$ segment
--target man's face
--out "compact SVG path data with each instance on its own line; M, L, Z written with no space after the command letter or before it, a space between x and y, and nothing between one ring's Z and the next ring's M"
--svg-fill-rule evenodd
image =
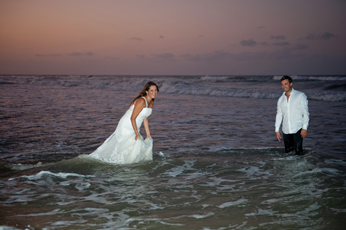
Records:
M291 82L290 84L288 79L284 79L286 80L281 81L281 85L284 92L286 92L286 93L291 91L292 89L292 84Z

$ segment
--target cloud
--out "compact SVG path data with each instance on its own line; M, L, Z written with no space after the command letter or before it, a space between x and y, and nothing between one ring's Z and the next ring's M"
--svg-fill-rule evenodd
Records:
M59 54L37 54L34 56L39 57L59 57L63 55Z
M220 61L228 59L230 59L235 55L222 50L218 50L210 53L198 54L194 55L188 54L180 55L179 57L186 59L190 61L197 62L213 62Z
M306 36L305 39L310 40L315 40L316 36L317 35L311 34L310 34Z
M142 41L143 41L143 39L136 37L131 37L133 38L129 38L129 40Z
M271 35L270 39L279 40L284 40L287 38L285 36L281 35L276 35L278 36L272 35Z
M141 59L145 59L145 55L136 55L136 57Z
M70 53L66 53L65 55L70 56L92 56L95 54L92 52L87 52L83 53L79 52L74 52ZM39 57L60 57L64 55L60 54L37 54L34 56Z
M112 57L106 56L108 57L104 57L107 59L118 60L120 58Z
M305 56L302 54L296 54L291 52L291 49L286 48L271 52L252 52L232 53L226 52L228 51L218 50L213 52L201 54L197 54L193 55L189 54L180 55L179 57L186 60L194 62L209 63L219 63L228 62L237 63L241 62L245 63L250 62L256 62L288 60L299 59Z
M164 36L162 35L158 38L163 39L164 39Z
M267 27L264 26L261 26L257 27L257 29L263 29Z
M304 44L296 44L296 46L291 49L294 50L303 50L308 48L308 46Z
M328 32L323 33L322 36L321 34L319 38L323 40L327 40L333 37L335 37L335 35Z
M174 58L174 54L170 53L164 53L160 54L152 54L150 55L157 59L166 60L173 60Z
M248 39L250 40L243 40L239 43L243 46L248 46L252 47L257 46L257 42L252 39Z
M270 45L266 42L260 42L259 44L263 46L265 46Z
M335 37L335 35L331 33L327 32L320 34L315 35L317 34L310 34L305 37L305 39L310 40L328 40L333 37Z
M272 45L279 46L287 46L291 44L287 42L278 42L276 43L272 43Z
M87 52L83 53L79 52L71 52L73 53L68 53L65 55L72 56L92 56L95 55L91 52Z

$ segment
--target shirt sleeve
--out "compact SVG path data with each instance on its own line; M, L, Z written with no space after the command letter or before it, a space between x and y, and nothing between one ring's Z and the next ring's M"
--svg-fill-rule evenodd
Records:
M301 97L301 101L303 117L303 125L302 129L303 129L307 130L309 123L309 118L308 101L306 95L303 93Z
M275 124L275 132L279 132L279 130L282 120L282 112L280 104L279 105L280 101L281 97L280 97L277 103L277 110Z

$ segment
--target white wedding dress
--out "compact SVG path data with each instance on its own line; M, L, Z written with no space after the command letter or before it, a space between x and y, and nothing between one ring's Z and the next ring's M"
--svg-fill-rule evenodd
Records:
M152 160L152 155L153 140L150 138L146 138L145 141L141 135L139 139L135 140L136 135L133 129L131 121L131 116L134 109L134 105L131 105L130 107L123 116L120 120L116 129L112 135L106 139L106 141L92 153L88 156L92 158L100 160L105 162L119 164L128 164L135 163ZM153 109L148 108L148 104L145 98L143 97L145 101L146 105L139 114L136 119L136 123L138 131L139 132L144 119L151 115Z

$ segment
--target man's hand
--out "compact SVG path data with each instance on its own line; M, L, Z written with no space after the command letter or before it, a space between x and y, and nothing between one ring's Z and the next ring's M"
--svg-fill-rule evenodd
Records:
M304 138L307 136L307 130L303 129L301 131L301 137Z
M275 132L276 134L276 138L277 138L280 143L281 141L281 136L279 132Z

